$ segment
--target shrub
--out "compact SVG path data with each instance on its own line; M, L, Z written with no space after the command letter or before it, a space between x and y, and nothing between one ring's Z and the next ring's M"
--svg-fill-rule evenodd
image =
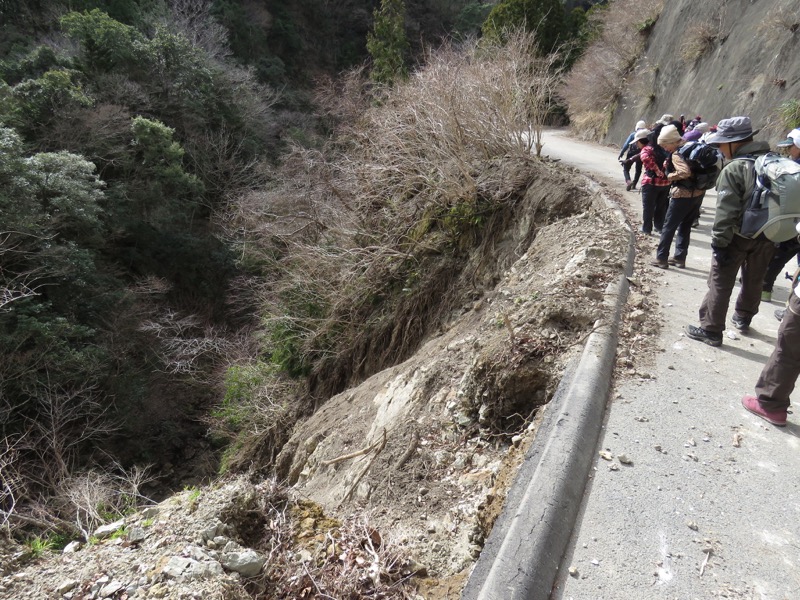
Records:
M778 113L781 124L785 130L789 130L800 127L800 100L792 99L781 104L778 109Z
M663 8L663 0L617 0L601 11L592 11L590 26L597 32L590 46L567 75L562 92L574 130L593 139L600 139L605 135L612 115L622 94L630 83L636 63L644 50L646 39ZM644 35L633 36L629 33L634 29ZM583 127L590 123L588 130Z
M243 251L261 256L247 262L274 266L274 274L259 288L266 312L262 351L293 374L310 370L311 390L322 395L341 390L351 377L357 380L406 356L456 299L450 283L457 275L458 257L477 244L525 184L533 141L529 124L541 96L550 97L542 83L532 35L512 35L505 46L471 43L457 49L449 45L430 55L428 64L373 103L363 80L350 79L321 91L320 103L328 109L337 137L322 151L297 148L283 164L280 181L258 195L243 195L235 206L240 210L228 221L239 230L259 232L257 236L244 239ZM443 256L435 268L424 265L429 256ZM501 163L510 170L494 168Z
M771 7L758 26L758 32L769 35L772 32L788 32L793 35L800 29L800 9L795 6L791 7L784 5L776 4Z
M406 66L406 55L408 51L408 43L405 32L405 6L403 0L381 0L380 7L375 10L373 30L367 35L367 48L372 59L372 68L370 74L373 81L382 84L391 85L396 79L405 79L408 74Z
M712 50L719 36L719 31L711 25L707 23L702 23L691 26L686 32L680 47L680 54L682 59L688 63L693 63Z

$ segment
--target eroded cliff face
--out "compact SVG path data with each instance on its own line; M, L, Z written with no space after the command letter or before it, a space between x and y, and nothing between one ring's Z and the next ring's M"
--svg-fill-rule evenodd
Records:
M723 118L736 115L750 115L755 127L762 129L760 137L773 143L784 136L785 129L778 115L780 104L800 97L800 3L795 0L714 0L702 2L695 0L671 0L666 3L649 39L643 57L639 59L618 105L605 141L614 144L624 140L639 118L651 123L665 113L686 115L687 120L698 114L713 125Z

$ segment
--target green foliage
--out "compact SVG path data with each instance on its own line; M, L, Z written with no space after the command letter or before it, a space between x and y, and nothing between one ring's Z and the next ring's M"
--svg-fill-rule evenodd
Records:
M367 35L367 48L372 59L371 79L378 83L390 85L397 80L407 78L406 56L408 52L408 42L405 31L405 20L406 10L403 0L381 0L381 6L375 10L373 30Z
M109 536L109 540L114 540L124 538L128 536L128 530L126 526L121 527L121 528L114 532Z
M27 79L10 88L7 102L0 104L0 119L7 124L16 125L24 132L31 135L50 126L60 111L90 106L93 102L76 81L77 75L75 71L57 70L49 70L36 79Z
M464 37L480 33L481 28L492 8L492 4L480 2L469 2L463 6L455 21L453 31L454 37Z
M559 44L567 42L573 35L570 24L566 18L564 6L560 0L503 0L492 9L483 25L483 35L491 42L505 43L509 32L519 29L536 33L538 46L541 52L549 53L555 50Z
M119 68L127 69L136 65L142 47L146 39L133 27L121 23L99 9L94 9L83 13L72 12L62 17L61 24L66 34L80 43L84 52L84 58L89 68L107 71Z
M647 19L637 25L637 31L644 35L649 35L652 31L656 24L658 20L658 15Z
M781 104L778 109L778 114L784 129L789 130L800 127L800 100L792 99Z
M186 172L182 165L184 150L173 138L174 130L160 122L136 116L131 123L131 153L127 161L126 181L137 184L127 186L127 195L134 208L134 214L143 222L157 226L169 226L177 224L187 224L191 219L202 196L203 186L197 177Z
M15 84L25 79L36 79L48 71L58 68L68 69L72 66L70 61L59 57L51 47L40 45L18 59L8 59L0 62L0 78L11 84Z
M252 417L252 407L256 401L259 393L276 375L276 368L272 365L259 362L253 364L243 365L234 365L228 368L225 376L224 387L225 391L223 400L219 408L215 410L214 416L224 420L227 426L236 431L240 431Z
M36 536L26 540L25 544L32 558L40 558L45 552L53 550L55 546L54 542L48 538L41 536Z
M198 503L200 498L202 494L201 490L195 486L187 486L183 488L185 492L188 492L187 499L187 509L190 513L194 512L197 508Z
M284 319L273 324L269 327L271 351L270 358L273 363L281 367L290 377L301 377L307 375L310 371L310 364L303 351L304 342L308 332L299 322L291 319Z

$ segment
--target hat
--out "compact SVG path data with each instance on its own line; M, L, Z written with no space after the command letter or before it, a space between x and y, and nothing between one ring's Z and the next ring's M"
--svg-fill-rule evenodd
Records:
M674 116L671 114L665 114L661 116L661 118L656 122L665 125L669 124L670 122L674 120Z
M800 148L800 128L796 128L791 131L788 135L788 137L777 144L778 148L790 147L794 145Z
M635 128L636 130L645 129L647 128L646 122L643 120L639 120L636 124Z
M661 130L658 137L657 141L659 145L663 145L665 143L675 144L680 143L681 139L681 135L677 129L674 125L665 125Z
M649 129L643 128L645 129L640 129L635 133L634 137L634 141L639 141L645 139L647 139L651 132Z
M720 120L717 126L717 131L706 139L706 142L710 144L720 144L741 141L749 138L756 134L759 130L753 130L749 116L738 116Z
M710 125L706 122L701 122L694 127L694 130L697 130L701 132L701 133L705 133L709 131L710 127Z

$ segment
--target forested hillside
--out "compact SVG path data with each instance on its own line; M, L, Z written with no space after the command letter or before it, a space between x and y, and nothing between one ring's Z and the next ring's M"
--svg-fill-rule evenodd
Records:
M425 254L456 254L483 240L481 229L496 206L466 203L452 186L482 178L477 163L459 165L447 146L436 160L454 163L433 178L421 165L390 164L405 152L419 155L424 148L369 145L362 136L392 130L361 119L375 103L391 106L390 83L372 78L384 57L396 52L410 74L446 37L457 42L480 33L502 43L513 26L547 30L528 51L549 51L570 40L583 40L584 15L555 2L509 1L493 6L470 2L344 0L320 6L313 1L14 0L0 4L0 407L3 444L0 448L3 523L83 533L126 508L138 495L191 484L231 466L270 465L297 420L344 387L402 359L445 317L449 305L432 302L447 281L434 281L447 261L426 272ZM492 139L506 130L488 122L479 143L474 131L460 142L482 144L481 162L505 154L506 142ZM397 223L387 220L400 203L421 194L427 199ZM391 46L378 32L398 23L401 45ZM519 105L507 125L524 126L526 107ZM357 224L340 219L358 206L364 219ZM414 327L398 325L413 314ZM373 170L385 159L387 171Z

